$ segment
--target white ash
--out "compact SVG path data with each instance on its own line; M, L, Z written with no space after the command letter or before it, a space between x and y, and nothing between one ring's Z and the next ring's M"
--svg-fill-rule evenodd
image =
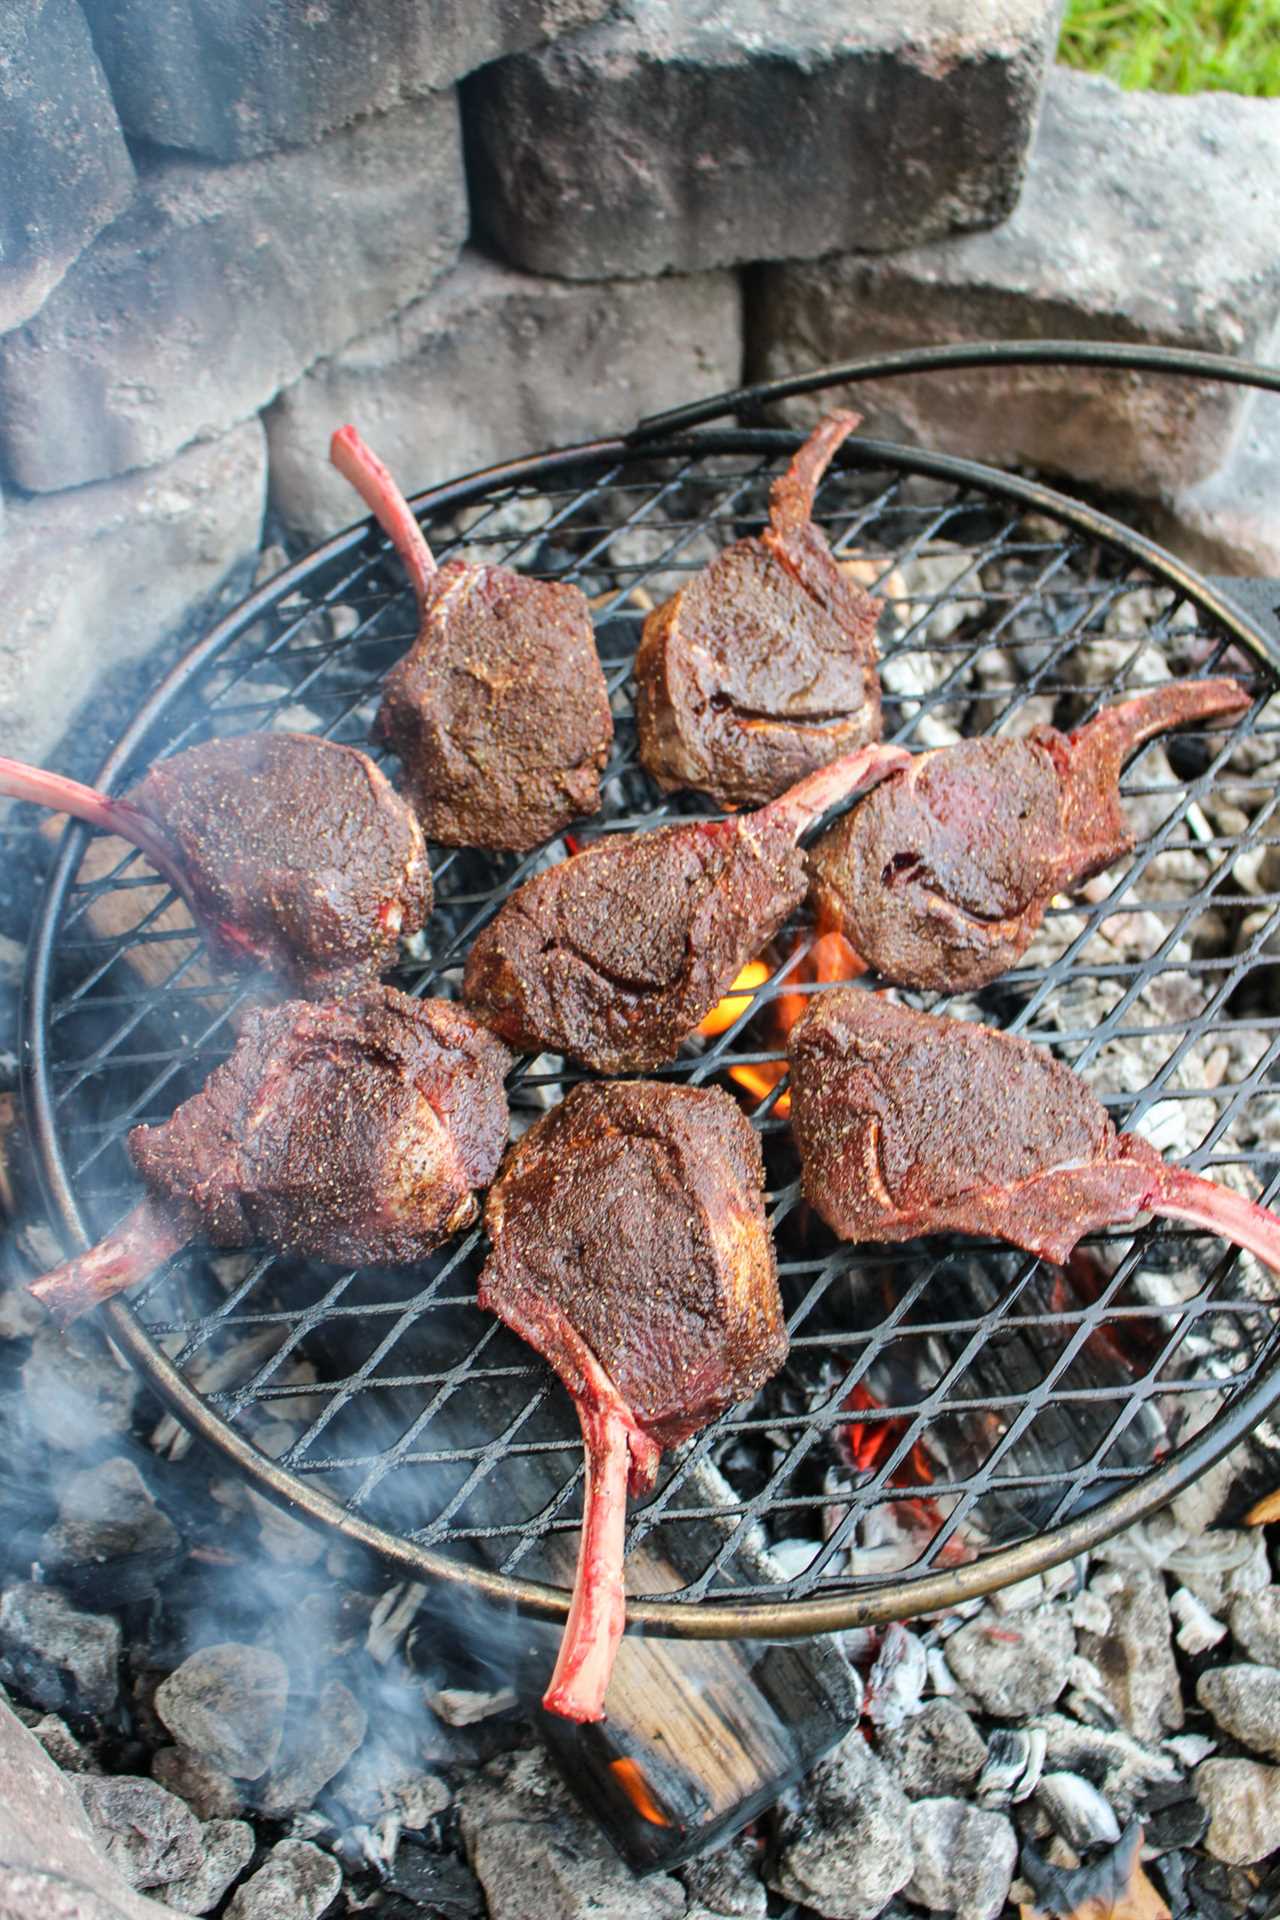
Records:
M619 530L612 537L606 553L620 593L641 585L656 607L687 585L693 576L716 558L722 547L709 532L639 523Z
M517 1704L515 1688L506 1687L496 1690L483 1690L452 1688L427 1693L427 1701L435 1715L447 1725L454 1727L466 1727L514 1710Z
M1247 1660L1280 1668L1280 1586L1269 1585L1235 1596L1229 1605L1229 1622L1233 1640Z
M976 1784L975 1797L979 1805L988 1808L998 1808L1020 1803L1032 1796L1043 1770L1047 1753L1047 1738L1042 1728L999 1728L990 1735L987 1757Z
M972 1807L961 1800L941 1798L914 1802L910 1812L910 1840L915 1862L913 1876L906 1889L907 1898L933 1912L953 1914L956 1920L998 1920L1008 1895L1019 1848L1013 1823L1001 1813Z
M1176 1637L1178 1646L1187 1654L1196 1655L1208 1651L1219 1644L1226 1636L1228 1629L1224 1623L1215 1617L1197 1596L1184 1586L1177 1589L1169 1598L1170 1611L1178 1622Z
M910 1879L916 1862L910 1840L908 1800L855 1728L813 1772L802 1795L790 1796L781 1806L778 1825L778 1853L767 1876L776 1893L814 1909L828 1920L874 1920Z
M0 1593L0 1683L19 1684L38 1706L55 1712L66 1708L77 1712L106 1713L114 1706L118 1695L118 1671L123 1634L116 1618L80 1611L54 1588L22 1582Z
M1092 1846L1114 1844L1120 1839L1121 1825L1108 1800L1093 1784L1078 1774L1064 1771L1053 1771L1042 1774L1036 1789L1036 1801L1043 1809L1055 1830L1079 1853Z
M887 1730L901 1726L905 1720L920 1711L928 1674L927 1652L921 1639L898 1623L894 1623L886 1630L882 1645L867 1679L864 1713L873 1724Z
M980 1615L948 1640L946 1650L949 1665L962 1686L979 1701L985 1711L1002 1718L1023 1718L1053 1705L1067 1684L1069 1665L1075 1650L1075 1633L1065 1609L1052 1605L1035 1608L1006 1623L992 1610Z

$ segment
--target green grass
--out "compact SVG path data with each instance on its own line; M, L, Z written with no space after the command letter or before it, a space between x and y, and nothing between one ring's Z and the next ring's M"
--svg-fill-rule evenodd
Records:
M1258 96L1280 96L1280 0L1069 0L1058 57L1068 65L1108 75L1124 87L1183 93L1216 90Z

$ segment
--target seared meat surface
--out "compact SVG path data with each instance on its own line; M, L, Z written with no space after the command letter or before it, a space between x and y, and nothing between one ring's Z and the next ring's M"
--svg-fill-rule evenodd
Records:
M920 755L820 838L809 855L815 911L821 925L842 931L864 960L896 984L948 991L978 988L1015 964L1030 943L1052 897L1106 868L1135 844L1120 805L1118 782L1122 765L1142 743L1166 729L1246 710L1250 696L1232 679L1170 683L1105 710L1073 735L1042 726L1022 740L975 739Z
M636 714L641 762L664 789L687 787L703 790L724 807L760 805L817 768L881 736L876 640L877 604L841 570L810 517L817 485L836 449L857 423L857 416L837 411L820 424L772 487L769 525L759 537L736 541L647 619L636 663Z
M218 963L240 968L269 970L312 997L332 997L372 980L395 960L400 937L419 931L432 911L432 887L424 837L412 811L370 759L356 749L314 735L262 732L208 742L159 761L127 795L114 798L55 775L0 760L0 792L64 810L135 843L186 900Z
M807 882L798 837L829 807L908 760L899 749L872 746L819 771L761 810L724 821L690 820L642 834L609 836L520 886L473 943L464 974L463 996L512 1047L560 1052L605 1072L650 1069L674 1058L681 1044L803 898Z
M972 1023L914 1011L867 989L824 992L792 1030L789 1047L793 1129L802 1160L804 1195L840 1238L887 1243L942 1232L989 1235L1061 1263L1084 1234L1150 1212L1191 1221L1248 1248L1271 1266L1280 1266L1280 1221L1271 1212L1202 1177L1165 1164L1146 1139L1119 1132L1091 1090L1071 1069L1028 1041Z
M518 1141L486 1204L485 1221L493 1249L480 1281L480 1304L495 1312L553 1366L574 1400L582 1427L587 1471L582 1537L572 1610L545 1706L573 1719L599 1719L625 1612L622 1562L626 1491L650 1488L662 1453L756 1390L780 1367L787 1350L773 1251L763 1207L763 1166L758 1139L732 1099L721 1091L654 1083L580 1084Z
M372 986L335 1005L293 1001L249 1013L235 1051L164 1124L132 1130L128 1149L151 1194L115 1236L35 1283L34 1290L60 1318L69 1318L140 1278L199 1231L226 1248L262 1242L331 1262L399 1265L419 1260L479 1214L473 1190L491 1180L507 1141L508 1118L503 1079L511 1058L500 1042L451 1002L412 999L386 986Z
M386 469L347 426L333 436L332 459L372 509L406 564L418 598L420 630L412 649L387 677L375 731L400 758L405 784L429 838L446 845L525 852L600 806L599 781L613 736L613 723L587 602L577 586L533 580L505 567L473 566L457 559L437 568L414 516Z

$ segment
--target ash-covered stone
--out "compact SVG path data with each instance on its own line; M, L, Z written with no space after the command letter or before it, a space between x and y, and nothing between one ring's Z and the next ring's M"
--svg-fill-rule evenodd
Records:
M423 7L418 0L344 0L338 7L289 0L263 7L258 0L151 0L142 8L116 0L84 0L124 124L136 138L229 160L305 144L361 116L382 114L448 85L483 64L591 22L605 11L611 0L448 0Z
M182 1746L161 1747L153 1756L151 1764L152 1775L163 1785L186 1801L201 1820L229 1819L241 1812L245 1802L244 1788L226 1772L212 1764L207 1758Z
M1080 1637L1080 1652L1096 1666L1103 1689L1121 1720L1140 1741L1155 1742L1165 1733L1180 1731L1184 1721L1180 1679L1172 1646L1172 1625L1163 1576L1149 1568L1128 1570L1107 1569L1092 1583L1109 1604L1111 1619L1108 1631L1098 1636L1087 1632Z
M1179 1767L1169 1753L1140 1743L1124 1729L1084 1725L1061 1714L1051 1714L1038 1721L1038 1728L1045 1736L1047 1769L1078 1773L1099 1789L1123 1821L1128 1821L1153 1787L1167 1786L1179 1779Z
M1196 1689L1197 1700L1212 1716L1217 1725L1253 1751L1280 1759L1280 1669L1256 1664L1242 1664L1208 1670L1200 1676Z
M884 1732L877 1749L905 1793L913 1798L944 1797L959 1794L976 1780L987 1758L987 1745L970 1714L947 1699L933 1699L898 1728Z
M947 1660L959 1682L984 1710L999 1718L1020 1719L1043 1711L1054 1703L1068 1683L1070 1664L1075 1651L1075 1635L1067 1609L1053 1604L1004 1618L988 1608L950 1637L946 1644Z
M932 1911L956 1915L956 1920L994 1920L1003 1912L1019 1850L1013 1822L1001 1813L981 1810L953 1797L917 1800L910 1808L910 1841L915 1860L914 1871L907 1888L907 1898Z
M759 1849L751 1841L735 1840L686 1864L680 1871L692 1905L731 1920L765 1920L768 1902L767 1891L759 1873Z
M1204 1845L1217 1860L1246 1866L1263 1859L1280 1846L1280 1769L1243 1759L1209 1759L1197 1769L1194 1782L1196 1793L1211 1817Z
M1011 218L989 232L956 236L884 256L853 252L811 265L766 266L754 279L748 319L752 376L771 378L854 356L972 338L1115 337L1268 358L1280 291L1280 260L1273 243L1280 201L1280 119L1271 103L1204 93L1185 98L1121 90L1104 78L1051 66L1024 191ZM1073 367L1005 369L997 391L986 374L957 373L883 384L857 392L870 431L1002 465L1048 468L1154 498L1198 481L1222 463L1256 395L1227 395L1211 381L1118 378ZM817 400L788 403L789 416L804 422L843 399L828 389Z
M130 201L135 176L106 81L80 6L73 0L11 0L0 17L0 180L0 333L19 326L36 312L86 244Z
M138 1376L110 1353L94 1329L79 1326L64 1332L46 1324L36 1335L22 1371L25 1407L33 1428L41 1440L59 1451L80 1452L128 1430L138 1390ZM8 605L11 590L17 600L25 583L21 566L25 508L13 508L0 551L0 588ZM42 639L36 622L29 626L30 610L17 604L9 634L10 647L22 647L24 640L40 653ZM0 660L0 738L12 738L9 669ZM40 686L57 707L56 691L48 683L57 671L55 658L42 657ZM15 750L38 757L27 741L15 743ZM54 561L51 551L43 556L46 566Z
M76 1598L112 1607L152 1596L181 1553L181 1537L167 1516L159 1510L133 1461L118 1456L75 1475L65 1484L59 1504L59 1520L42 1542L42 1559Z
M236 1820L214 1820L204 1826L199 1833L203 1856L194 1871L168 1885L163 1893L166 1904L178 1912L190 1915L203 1915L211 1912L252 1859L255 1848L254 1830L247 1822Z
M910 1803L856 1728L816 1768L801 1793L780 1809L777 1854L768 1876L769 1884L783 1896L814 1909L828 1920L874 1920L911 1877L915 1862L910 1837Z
M239 1887L226 1910L224 1920L319 1920L342 1887L342 1871L336 1859L309 1842L287 1839L277 1843L262 1866Z
M26 328L0 340L0 453L8 478L36 493L75 487L159 462L250 417L323 354L331 353L423 294L456 259L468 225L456 104L451 94L439 96L333 135L319 146L216 168L170 157L147 168L130 211L97 239ZM323 462L327 440L312 451Z
M105 1713L114 1706L118 1693L118 1670L122 1641L120 1625L114 1618L82 1612L54 1588L22 1582L0 1594L0 1682L17 1687L40 1707L56 1712L66 1708L81 1712Z
M541 1752L529 1751L502 1757L466 1783L458 1797L461 1830L471 1864L483 1888L491 1920L520 1920L520 1915L554 1913L558 1920L679 1920L686 1907L684 1890L672 1876L657 1874L638 1880L617 1856L593 1820L573 1801Z
M154 1708L173 1738L237 1778L257 1780L272 1766L282 1742L289 1673L281 1656L269 1649L230 1641L204 1648L191 1655L156 1691Z
M573 285L512 272L468 249L456 269L425 297L316 367L283 393L267 415L273 503L286 525L312 536L350 524L358 508L350 488L321 455L336 419L376 422L378 452L408 489L417 489L528 451L628 429L638 416L738 381L741 369L741 309L738 282L728 272L607 284Z
M478 211L502 254L529 270L585 279L690 271L760 259L812 258L853 247L875 252L1003 218L1015 204L1038 107L1041 76L1056 15L1042 0L1014 0L995 15L978 0L963 0L942 12L920 4L862 6L852 16L803 0L736 0L712 9L697 0L634 0L618 16L573 38L491 66L466 89Z
M281 1749L256 1798L262 1812L278 1817L310 1807L323 1788L346 1766L364 1739L369 1719L363 1706L343 1683L333 1679L323 1687L314 1701L293 1701Z
M119 1775L110 1777L87 1777L80 1786L86 1813L97 1832L107 1858L131 1885L141 1888L163 1885L194 1873L202 1861L201 1827L185 1803L151 1779Z
M1229 1624L1234 1641L1249 1661L1264 1665L1280 1667L1280 1586L1272 1585L1253 1592L1235 1596L1230 1605Z

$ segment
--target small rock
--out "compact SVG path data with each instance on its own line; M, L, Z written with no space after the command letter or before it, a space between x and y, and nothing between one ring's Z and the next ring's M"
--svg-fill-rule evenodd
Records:
M288 1671L281 1657L271 1650L238 1643L225 1643L198 1650L161 1684L155 1695L155 1710L173 1737L237 1778L260 1779L272 1764L281 1746L288 1686Z
M74 1328L66 1333L46 1325L34 1338L32 1350L22 1368L23 1389L29 1417L39 1437L55 1449L78 1453L128 1429L139 1384L138 1375L115 1360L91 1328ZM6 526L5 543L0 559L0 583L7 593L26 585L19 570L10 573L10 563L20 565L23 543L20 527L12 521ZM0 669L0 735L7 737L9 674L9 669ZM32 647L37 645L32 628L28 628ZM45 673L57 664L46 661Z
M209 1823L200 1831L203 1857L194 1872L170 1884L163 1895L167 1905L179 1912L191 1915L206 1915L217 1905L233 1882L246 1868L255 1850L254 1831L247 1822L235 1820L216 1820Z
M994 1920L1002 1913L1011 1883L1018 1850L1015 1828L1005 1814L975 1809L959 1799L941 1798L916 1801L910 1809L910 1843L915 1856L915 1869L907 1890L907 1898L934 1912L954 1914L957 1920Z
M1210 1759L1201 1765L1194 1778L1195 1792L1211 1816L1205 1844L1210 1854L1228 1864L1247 1865L1260 1861L1280 1847L1280 1769L1241 1759Z
M295 1701L280 1753L256 1799L261 1812L277 1817L309 1808L324 1787L345 1767L360 1746L367 1730L368 1717L364 1708L345 1685L336 1680L327 1683L314 1703L304 1707Z
M238 1889L225 1913L224 1920L318 1920L342 1887L342 1871L336 1860L311 1843L295 1840L283 1840L275 1846L263 1865Z
M768 1903L767 1891L759 1873L759 1848L751 1841L735 1840L686 1864L680 1871L693 1906L730 1920L765 1920Z
M1248 1660L1265 1665L1280 1667L1280 1586L1272 1585L1251 1593L1240 1594L1231 1602L1229 1622L1234 1640Z
M117 1701L121 1630L115 1619L79 1611L55 1589L26 1583L8 1589L0 1597L0 1680L14 1683L41 1707L55 1712L66 1706L97 1713L108 1712Z
M166 1884L192 1874L201 1863L202 1854L199 1823L184 1802L149 1778L126 1776L85 1778L80 1787L85 1810L112 1865L135 1887L144 1888Z
M154 1778L185 1801L202 1821L233 1818L244 1807L244 1793L233 1777L182 1745L160 1748L152 1757L151 1770Z
M886 1733L878 1744L881 1757L893 1772L904 1792L914 1799L952 1796L971 1785L981 1771L987 1755L987 1746L970 1715L947 1699L928 1701L921 1712L899 1728Z
M1207 1671L1200 1676L1196 1691L1198 1701L1212 1716L1218 1725L1245 1745L1272 1758L1280 1758L1280 1669L1254 1664L1241 1664Z
M542 1753L527 1751L502 1757L469 1780L458 1796L460 1824L468 1858L484 1890L490 1915L554 1914L557 1920L679 1920L686 1908L684 1890L674 1878L658 1873L639 1880L620 1860L596 1825L571 1798ZM227 1920L248 1920L233 1913Z
M181 1552L182 1540L170 1520L158 1509L136 1466L126 1458L115 1458L71 1477L59 1501L59 1522L43 1537L42 1556L49 1568L64 1571L63 1581L79 1599L115 1607L137 1599L149 1598Z
M1118 1589L1105 1594L1111 1615L1111 1625L1106 1635L1082 1634L1079 1651L1096 1665L1105 1694L1118 1715L1140 1741L1157 1741L1165 1732L1175 1732L1183 1726L1181 1684L1172 1647L1171 1618L1163 1577L1151 1569L1126 1570Z
M92 1755L75 1737L62 1719L55 1715L47 1714L35 1722L30 1729L50 1758L66 1773L88 1773L96 1770Z
M1067 1684L1071 1659L1075 1651L1075 1634L1067 1609L1051 1604L1004 1621L987 1609L946 1642L947 1659L956 1677L984 1710L1000 1718L1017 1719L1043 1711L1055 1702Z
M856 1728L817 1766L801 1794L780 1810L777 1857L768 1876L771 1887L786 1898L814 1908L828 1920L874 1920L912 1876L914 1860L910 1837L910 1804Z

